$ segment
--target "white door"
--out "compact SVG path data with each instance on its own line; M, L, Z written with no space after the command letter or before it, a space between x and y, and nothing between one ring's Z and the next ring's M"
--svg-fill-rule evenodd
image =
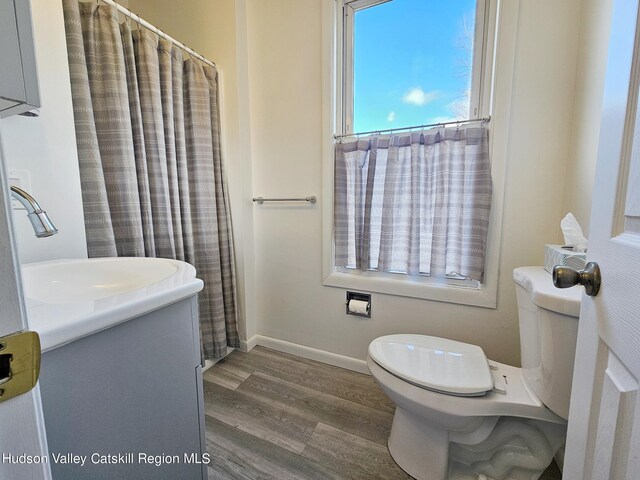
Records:
M638 0L613 0L613 11L597 167L589 235L588 260L599 263L602 275L602 285L599 294L594 297L583 295L569 421L564 476L567 480L608 479L640 479L640 127L638 103L640 68L639 54Z
M49 463L42 463L41 459L48 457L39 387L37 386L29 392L0 403L0 479L51 479ZM13 234L9 189L7 188L2 147L2 140L0 134L0 337L22 330L27 329L19 267Z

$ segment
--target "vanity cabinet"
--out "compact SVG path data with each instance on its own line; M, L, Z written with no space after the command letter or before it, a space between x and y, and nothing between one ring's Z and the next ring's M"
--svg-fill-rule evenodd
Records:
M36 62L29 0L0 0L0 118L23 113L40 107L40 99L37 78Z
M108 479L198 480L207 478L204 414L197 297L192 296L58 347L43 353L39 380L53 477L57 480Z

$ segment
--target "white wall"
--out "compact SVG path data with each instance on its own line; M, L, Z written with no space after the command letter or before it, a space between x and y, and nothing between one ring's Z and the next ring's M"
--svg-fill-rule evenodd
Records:
M501 74L513 76L513 99L500 99L511 103L511 127L500 262L498 308L494 310L377 294L373 296L373 319L365 320L344 315L344 290L322 286L321 210L319 206L250 205L251 194L283 196L321 194L322 47L321 26L321 0L239 0L178 2L143 0L130 0L130 8L217 62L225 77L223 121L227 124L225 137L236 241L243 253L247 328L243 331L248 339L255 333L356 358L364 358L368 343L376 336L393 332L414 332L438 335L480 344L494 359L518 364L519 350L516 304L511 272L515 266L542 263L544 243L560 242L559 220L565 212L563 192L569 154L579 141L573 142L574 105L593 101L573 98L582 0L554 1L522 0L518 22L515 71ZM581 35L587 36L592 26L588 24ZM584 95L593 95L594 86Z
M87 256L77 154L62 9L61 1L47 1L39 0L32 3L33 27L42 106L38 119L16 116L1 120L7 169L25 169L31 172L31 193L49 215L59 231L57 235L41 239L35 238L33 230L24 210L13 210L20 261L24 263L59 258L79 258Z
M373 295L373 319L366 320L344 315L344 289L322 286L321 212L319 206L253 206L250 196L321 194L321 155L322 69L321 2L317 0L233 0L174 2L170 0L129 0L131 9L217 63L222 76L224 142L238 260L238 276L242 310L241 331L245 341L256 333L360 359L372 338L390 332L414 332L438 335L479 344L496 360L518 364L519 355L517 316L511 272L515 266L542 263L544 243L560 241L558 223L567 208L578 209L563 191L566 185L579 185L572 168L591 136L586 113L596 111L599 84L584 77L603 68L588 53L602 41L603 25L597 0L521 0L512 97L510 101L511 128L500 262L498 308L494 310L377 294ZM60 2L35 2L36 39L41 67L43 102L56 105L55 122L45 109L40 120L17 118L2 122L4 135L24 139L6 146L11 165L27 161L33 172L34 193L62 230L76 234L49 251L61 256L84 255L84 238L76 163ZM26 223L20 238L33 257L39 251ZM584 164L584 175L594 175L590 165ZM591 198L588 187L580 193L585 200ZM62 197L70 191L70 201Z
M412 332L436 335L480 344L493 359L515 364L519 363L519 343L515 294L511 278L513 267L524 265L541 265L543 258L543 245L560 240L558 226L562 213L562 193L572 125L573 95L581 1L522 0L518 22L518 34L511 106L511 127L500 264L498 308L494 310L376 294L372 295L373 317L369 320L346 316L344 310L345 290L322 286L321 216L319 207L263 206L255 209L256 304L258 332L264 335L360 359L365 357L368 343L377 336L394 332ZM314 0L248 0L249 59L254 193L266 196L308 195L321 192L321 2Z
M586 233L590 224L591 198L594 184L595 168L597 156L600 121L610 28L612 8L612 0L583 0L578 57L578 65L576 74L574 122L572 132L571 152L567 166L567 180L563 205L565 212L572 211Z

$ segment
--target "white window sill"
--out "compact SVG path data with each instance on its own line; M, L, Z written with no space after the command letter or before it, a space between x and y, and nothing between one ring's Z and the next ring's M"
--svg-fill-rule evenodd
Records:
M382 293L386 294L459 304L487 308L496 308L496 297L487 291L486 287L474 288L437 284L419 280L382 278L371 275L364 275L336 272L332 272L324 278L323 285L328 286L370 292Z

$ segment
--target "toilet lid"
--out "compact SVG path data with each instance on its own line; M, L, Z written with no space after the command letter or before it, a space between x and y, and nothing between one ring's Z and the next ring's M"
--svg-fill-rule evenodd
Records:
M400 378L418 386L448 394L468 396L482 395L493 389L493 382L487 359L482 349L478 346L432 336L399 334L379 337L369 345L369 355L381 367Z

